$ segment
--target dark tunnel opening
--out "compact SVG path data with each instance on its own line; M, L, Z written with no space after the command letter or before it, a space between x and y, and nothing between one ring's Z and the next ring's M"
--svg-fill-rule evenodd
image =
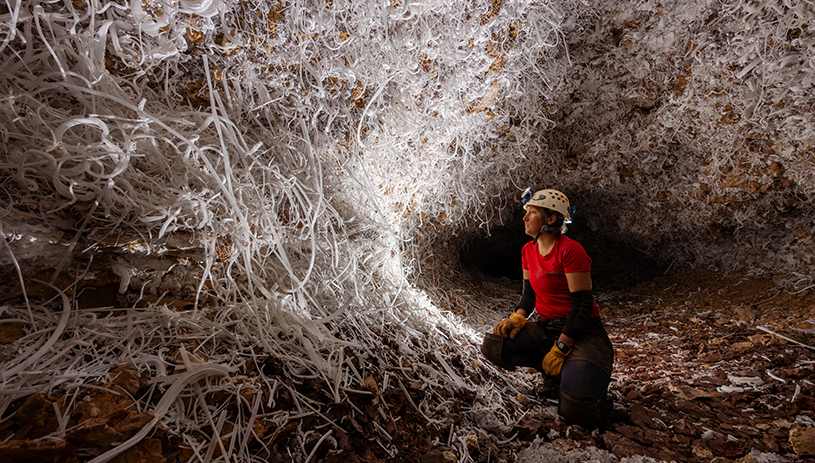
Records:
M592 261L592 279L594 288L613 290L627 288L663 275L667 271L669 264L653 258L638 249L636 245L616 237L591 231L581 224L579 220L569 226L566 235L582 244ZM522 277L521 248L532 239L524 233L522 224L524 211L520 208L506 225L496 227L490 230L491 236L473 236L463 240L464 244L459 250L459 263L464 271L475 272L494 278L505 278L521 281Z

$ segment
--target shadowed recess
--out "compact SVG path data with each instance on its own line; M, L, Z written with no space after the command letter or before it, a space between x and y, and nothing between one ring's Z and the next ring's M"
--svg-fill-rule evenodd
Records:
M670 260L655 258L644 253L632 242L620 237L594 232L587 230L577 217L575 222L569 226L566 236L576 240L582 244L592 259L592 280L596 289L620 289L632 286L664 274L670 265ZM532 239L523 232L523 210L514 213L513 219L506 224L492 229L489 237L481 235L472 235L464 238L458 251L459 261L463 270L470 272L476 271L494 278L507 278L520 281L522 277L521 248Z

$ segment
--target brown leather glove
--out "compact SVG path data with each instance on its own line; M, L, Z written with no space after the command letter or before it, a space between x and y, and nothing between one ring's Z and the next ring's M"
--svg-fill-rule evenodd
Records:
M567 354L562 352L556 345L553 345L549 353L547 353L542 362L542 368L545 374L551 376L559 376L565 359Z
M526 318L518 313L512 313L508 319L504 319L495 326L493 333L497 335L500 335L505 338L514 339L526 323Z

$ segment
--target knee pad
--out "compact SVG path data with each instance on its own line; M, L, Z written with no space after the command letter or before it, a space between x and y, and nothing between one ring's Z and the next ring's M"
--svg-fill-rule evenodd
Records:
M558 413L568 424L576 424L584 427L591 428L598 426L601 422L604 416L608 414L612 407L612 401L594 396L588 396L576 394L560 388L560 398L558 406Z
M517 368L513 365L505 363L502 356L504 340L503 336L487 333L482 343L481 350L482 354L493 364L505 370L513 371Z

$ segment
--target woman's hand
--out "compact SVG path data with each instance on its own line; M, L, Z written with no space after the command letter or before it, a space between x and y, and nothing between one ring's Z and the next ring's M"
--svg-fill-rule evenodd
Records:
M561 372L563 364L567 355L558 348L557 345L553 345L551 350L547 353L542 362L542 368L545 374L551 376L559 376Z
M526 323L526 319L522 314L515 312L508 319L504 319L495 326L493 333L501 336L505 338L514 339Z

